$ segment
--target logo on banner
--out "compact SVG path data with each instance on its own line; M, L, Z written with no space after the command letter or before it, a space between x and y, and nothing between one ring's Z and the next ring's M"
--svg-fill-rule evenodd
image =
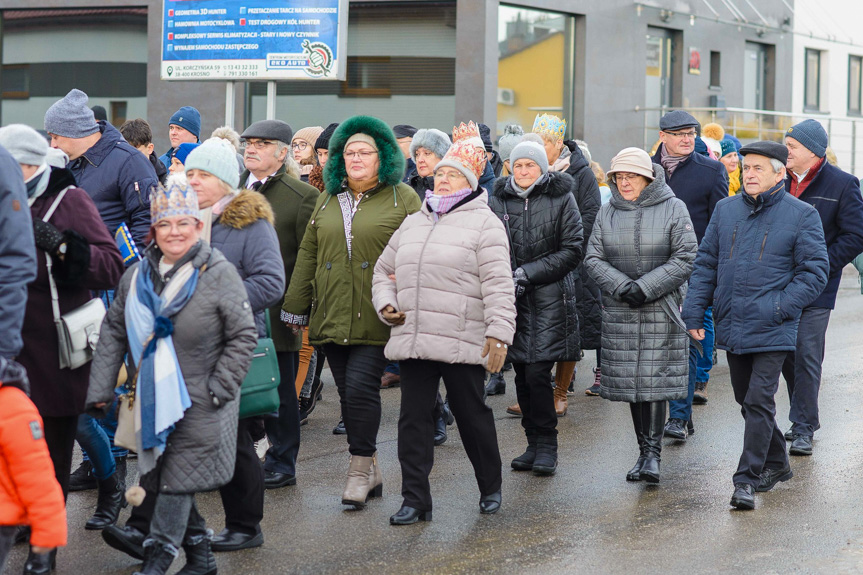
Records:
M332 68L334 59L332 51L327 44L320 42L316 42L312 43L307 40L303 40L302 46L309 65L305 68L305 72L312 77L326 77L330 72Z

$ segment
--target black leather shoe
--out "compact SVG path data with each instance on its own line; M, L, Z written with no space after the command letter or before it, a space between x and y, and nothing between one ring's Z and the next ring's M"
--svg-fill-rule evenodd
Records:
M446 417L442 416L436 420L435 425L434 445L437 446L441 445L447 441L448 437L446 427L446 423L445 418Z
M505 394L506 390L506 383L502 373L495 373L490 375L488 382L486 385L486 392L488 396Z
M99 480L97 506L93 516L85 523L85 529L90 530L101 530L110 525L114 525L118 519L121 509L125 508L128 504L125 498L125 491L124 486L120 479L119 474L120 469L118 468L113 475L104 480Z
M265 471L264 476L264 485L266 489L275 489L287 486L291 486L296 484L296 479L295 475L269 471Z
M749 484L737 483L735 486L735 490L731 499L730 505L740 510L755 510L754 491L753 486Z
M122 527L114 525L109 525L102 530L102 538L109 546L122 552L138 560L143 560L144 556L143 543L147 535L130 526Z
M644 465L646 459L644 455L640 455L637 460L634 466L627 472L626 477L626 481L636 482L644 480L641 476L641 471Z
M494 514L500 509L501 503L501 491L496 492L488 495L482 496L479 503L480 511L483 514Z
M669 419L664 428L664 436L678 440L685 441L687 437L687 422L681 419L673 418Z
M98 485L96 478L93 474L91 462L87 461L82 461L78 468L70 474L68 485L68 491L73 492L97 489Z
M789 430L785 432L784 437L785 440L791 442L789 441L793 441L794 437L794 434L793 429L789 429Z
M211 549L215 552L228 552L257 547L261 546L264 541L263 535L259 528L257 534L247 534L225 528L218 535L214 537L211 543Z
M336 427L334 428L332 433L335 435L346 435L346 429L344 423L342 419L340 419L340 420Z
M31 550L26 561L23 572L24 575L44 575L49 573L54 570L56 563L56 549L47 553L39 554L35 553Z
M409 525L417 522L418 521L432 521L432 511L423 511L407 506L403 505L397 513L390 517L390 525Z
M793 473L790 466L786 465L783 469L764 469L760 476L761 480L759 484L755 489L756 492L765 492L770 490L779 482L785 482L793 477Z
M801 435L794 435L791 445L789 449L789 454L793 455L804 456L812 455L813 449L813 440L811 436Z

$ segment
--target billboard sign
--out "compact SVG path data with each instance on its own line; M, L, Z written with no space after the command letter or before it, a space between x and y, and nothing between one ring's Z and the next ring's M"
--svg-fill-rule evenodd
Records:
M316 79L345 80L347 59L348 0L163 0L161 80L277 80Z

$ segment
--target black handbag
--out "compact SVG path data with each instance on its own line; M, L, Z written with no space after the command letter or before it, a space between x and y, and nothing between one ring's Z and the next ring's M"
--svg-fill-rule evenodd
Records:
M280 403L278 388L280 381L280 376L274 343L271 336L271 326L269 314L269 309L266 314L267 337L258 339L258 344L253 354L252 363L240 389L240 402L239 415L240 419L273 413L278 411Z

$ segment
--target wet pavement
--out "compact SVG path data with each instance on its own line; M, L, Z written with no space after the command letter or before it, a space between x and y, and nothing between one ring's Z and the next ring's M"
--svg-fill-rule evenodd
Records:
M855 274L846 276L829 328L821 398L822 429L817 433L813 456L792 458L793 479L757 496L755 512L739 512L729 507L733 474L742 446L743 420L733 398L723 351L711 374L708 405L694 407L696 434L684 443L664 441L660 484L626 483L625 474L638 455L627 406L582 394L593 378L594 357L591 351L580 365L567 416L560 420L560 461L557 475L546 478L510 471L509 460L522 452L525 443L519 420L504 411L516 398L510 373L505 395L491 398L504 465L503 507L496 516L478 514L478 492L455 426L450 428L449 440L435 450L436 462L431 478L435 506L433 522L391 528L387 519L402 504L396 446L399 389L383 390L384 413L379 439L379 458L384 478L384 496L361 511L348 510L339 502L349 461L345 439L330 432L338 420L337 393L328 372L323 397L304 431L296 486L266 492L265 545L257 549L218 555L220 574L407 573L743 573L863 573L863 335L863 301ZM98 532L84 531L83 525L95 506L95 491L69 494L70 545L59 553L56 574L131 574L139 564L104 544ZM198 503L210 527L218 532L224 523L218 492L198 495ZM787 429L788 397L782 382L777 398L780 425ZM19 574L27 549L16 546L5 573ZM181 554L170 573L178 571L184 562Z

